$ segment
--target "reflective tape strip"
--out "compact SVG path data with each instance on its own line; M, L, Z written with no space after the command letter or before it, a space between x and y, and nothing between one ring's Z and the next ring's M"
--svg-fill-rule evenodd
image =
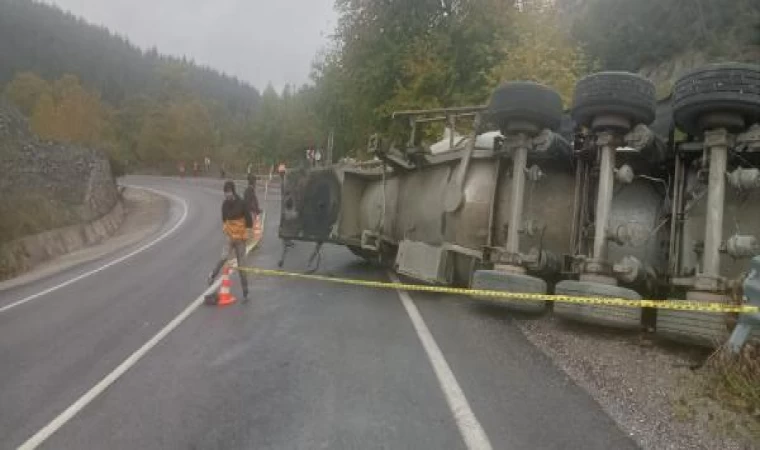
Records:
M760 312L760 307L748 305L734 305L691 301L657 300L634 300L618 298L556 295L529 293L519 293L502 291L456 288L437 286L384 282L334 277L249 267L241 267L237 269L249 273L262 276L295 278L339 284L375 288L471 296L495 299L537 301L547 301L576 304L626 307L635 308L649 308L669 310L692 311L715 313L733 313L750 314Z

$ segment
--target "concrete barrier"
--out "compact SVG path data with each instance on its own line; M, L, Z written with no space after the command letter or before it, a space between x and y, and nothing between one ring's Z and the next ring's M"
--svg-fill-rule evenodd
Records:
M99 243L111 236L118 230L127 215L123 204L119 199L111 211L99 218L84 223L47 231L34 235L28 236L0 245L0 280L7 279L19 275L52 258L76 251L91 245Z

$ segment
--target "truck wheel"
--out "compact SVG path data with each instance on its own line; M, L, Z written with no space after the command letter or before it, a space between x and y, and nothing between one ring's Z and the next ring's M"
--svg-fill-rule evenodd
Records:
M705 66L690 72L680 78L675 84L673 106L676 125L683 131L693 136L701 135L705 130L702 118L707 113L722 113L741 117L747 127L760 121L760 66L747 64L730 63ZM712 128L727 128L731 131L741 131L742 127L734 120L729 120L724 124L713 124Z
M532 123L543 129L558 130L562 121L563 109L562 101L558 93L549 87L533 82L520 81L518 82L510 82L503 84L495 90L491 98L487 111L493 122L503 130L511 121L523 121Z
M580 322L601 325L607 327L623 329L640 329L642 308L633 308L613 306L603 306L567 303L559 301L554 306L554 312L559 318ZM598 283L570 280L566 280L557 284L555 288L555 295L604 298L618 298L634 300L641 300L639 294L632 290L626 288Z
M545 281L531 276L505 272L494 270L479 270L474 273L472 285L472 289L476 289L522 293L528 293L547 294L547 285ZM540 314L545 312L547 308L547 301L516 300L498 297L478 296L478 300L484 300L498 303L508 309L535 314Z
M327 240L333 226L337 220L340 212L341 192L341 185L335 173L329 170L319 170L310 172L304 188L301 194L303 199L301 215L304 235L317 240Z
M654 121L656 113L656 93L654 84L649 80L637 74L624 72L601 72L584 77L576 84L571 115L577 124L590 127L594 119L601 115L617 115L625 118L632 122L632 126L639 124L649 125Z
M729 336L729 328L728 315L689 311L657 310L656 334L667 340L701 346L716 348L725 343Z

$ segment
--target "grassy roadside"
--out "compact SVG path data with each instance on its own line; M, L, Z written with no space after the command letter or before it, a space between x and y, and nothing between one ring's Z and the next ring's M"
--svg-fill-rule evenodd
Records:
M41 193L29 192L12 197L8 196L0 196L0 210L8 213L0 214L0 245L22 237L39 233L44 231L63 227L77 223L78 217L71 207L51 199Z
M673 403L674 412L679 419L684 420L706 419L711 432L719 436L736 437L760 445L760 344L755 343L746 346L741 355L735 357L724 350L718 351L709 357L703 366L681 380L680 387L674 394Z
M12 253L20 250L14 246L8 246L7 244L17 239L50 230L65 227L77 223L79 218L75 211L69 206L51 199L40 193L27 192L13 196L0 196L0 211L4 212L0 217L0 281L16 274L18 267L14 267L18 255Z

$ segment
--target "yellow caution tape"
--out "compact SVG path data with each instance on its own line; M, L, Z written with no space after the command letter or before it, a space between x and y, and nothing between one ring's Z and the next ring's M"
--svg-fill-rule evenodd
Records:
M572 296L529 293L519 293L503 291L457 288L437 286L373 281L324 276L250 267L241 267L236 270L263 276L295 278L339 284L374 288L472 296L490 298L496 300L546 301L576 304L658 309L715 313L735 313L750 314L760 312L760 307L747 305L732 305L717 303L710 303L691 301L655 300L634 300L619 298Z
M749 305L734 305L691 301L657 300L634 300L619 298L520 293L503 291L457 288L438 286L374 281L325 276L250 267L237 267L238 270L262 276L295 278L339 284L382 289L399 290L458 295L482 297L498 300L548 301L553 302L587 305L612 306L634 308L648 308L669 310L703 312L710 313L730 313L749 314L760 313L760 307ZM262 228L260 237L254 242L249 251L258 246L264 231L265 212L262 221ZM265 189L265 201L267 196L268 183Z

